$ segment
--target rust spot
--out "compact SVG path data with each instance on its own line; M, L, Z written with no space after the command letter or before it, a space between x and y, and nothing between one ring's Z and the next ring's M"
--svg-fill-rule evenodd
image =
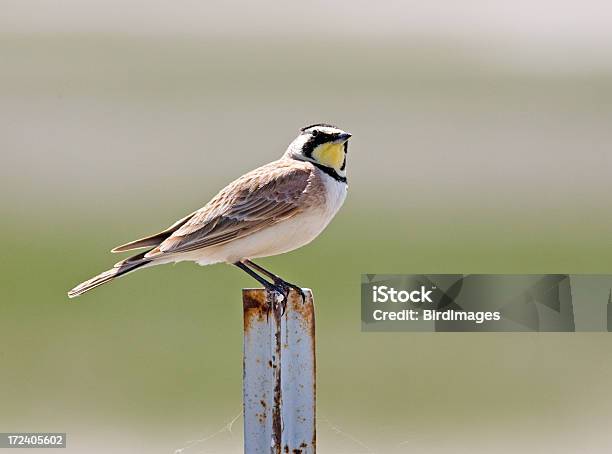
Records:
M267 406L264 400L261 400L260 402L263 407L266 408Z
M248 333L252 325L256 321L261 322L267 318L269 313L269 307L266 301L266 292L262 289L243 289L243 314L244 332Z
M295 454L300 454L302 453L302 449L293 449L292 453Z
M285 453L289 453L289 449L288 445L285 445L284 447L284 451Z
M288 300L291 310L300 315L299 318L304 325L311 327L310 337L314 337L314 306L312 293L309 289L304 290L306 297L305 301L303 303L301 297L296 290L291 289L289 295Z
M300 446L300 448L307 448L307 444L304 442L302 442Z

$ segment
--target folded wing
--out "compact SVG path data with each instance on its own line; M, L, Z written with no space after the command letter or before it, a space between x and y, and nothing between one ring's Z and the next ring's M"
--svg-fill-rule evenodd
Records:
M162 255L180 253L222 244L249 235L269 226L292 217L301 212L301 199L307 191L310 182L311 170L307 165L296 165L295 161L284 164L273 163L246 174L225 188L203 208L197 211L182 225L161 242L158 247L147 253L145 257L154 259Z

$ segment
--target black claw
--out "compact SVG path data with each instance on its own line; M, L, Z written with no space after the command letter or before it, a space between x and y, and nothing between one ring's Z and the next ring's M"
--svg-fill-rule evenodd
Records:
M302 288L294 284L281 280L282 279L278 279L276 280L275 281L275 285L280 287L283 288L283 295L288 296L290 289L292 289L299 293L299 296L300 294L302 300L302 304L304 304L306 299L306 296Z
M286 312L288 302L288 298L289 292L287 288L283 286L278 286L279 288L279 292L282 294L283 298L282 302L280 303L281 305L281 316L283 316Z
M280 302L281 310L281 316L285 314L287 305L288 295L288 289L284 286L277 283L273 284L269 284L265 287L267 292L275 292L280 294L284 299Z

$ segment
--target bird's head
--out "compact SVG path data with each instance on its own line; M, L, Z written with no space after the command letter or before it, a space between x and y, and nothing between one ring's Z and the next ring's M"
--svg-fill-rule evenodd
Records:
M333 176L336 175L341 179L346 179L346 164L348 149L348 140L352 135L330 124L316 124L302 128L299 134L289 146L285 154L286 157L298 160L311 162L329 173Z

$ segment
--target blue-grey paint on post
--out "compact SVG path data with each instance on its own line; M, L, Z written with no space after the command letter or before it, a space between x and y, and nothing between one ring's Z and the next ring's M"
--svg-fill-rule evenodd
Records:
M262 289L243 289L244 330L244 369L243 386L245 454L286 453L312 454L316 452L315 406L316 402L315 324L313 298L310 290L304 289L306 296L305 302L295 290L290 292L286 305L281 304L282 297L274 292L267 292Z

